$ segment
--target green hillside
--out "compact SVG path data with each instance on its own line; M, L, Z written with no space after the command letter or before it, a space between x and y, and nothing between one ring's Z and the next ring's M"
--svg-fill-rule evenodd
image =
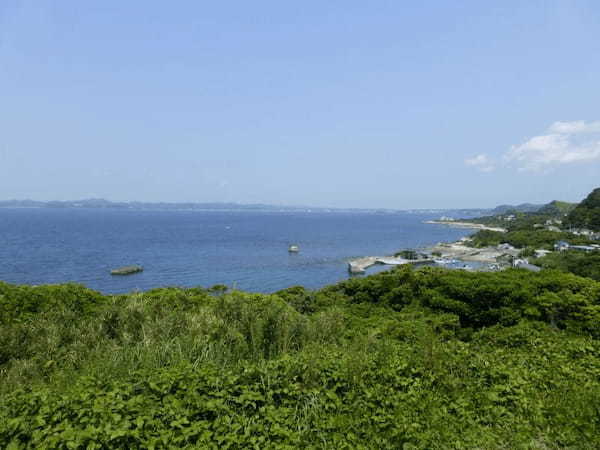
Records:
M515 213L520 212L536 212L545 205L538 204L524 203L517 205L510 205L506 204L504 205L500 205L494 208L491 212L492 215L498 215Z
M77 285L27 287L0 283L0 448L94 448L98 449L181 448L441 449L452 448L509 449L600 448L600 282L557 271L529 272L515 269L494 273L472 273L429 268L414 270L404 267L364 278L356 278L313 292L296 286L271 295L231 292L220 286L210 290L168 288L117 296L104 296Z
M540 208L537 212L537 214L543 215L562 216L566 215L573 211L577 205L576 203L572 203L561 201L555 200Z
M597 188L588 195L568 216L567 223L572 226L591 229L596 231L600 231L600 188Z

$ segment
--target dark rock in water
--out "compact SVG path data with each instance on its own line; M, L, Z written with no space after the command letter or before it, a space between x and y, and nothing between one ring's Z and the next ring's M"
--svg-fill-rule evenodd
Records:
M136 273L144 271L142 266L135 265L131 265L133 266L127 266L111 270L111 275L127 275Z

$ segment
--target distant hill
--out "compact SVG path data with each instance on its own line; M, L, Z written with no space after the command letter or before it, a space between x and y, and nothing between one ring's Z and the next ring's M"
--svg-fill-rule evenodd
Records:
M104 199L81 199L83 200L63 201L8 200L4 201L0 201L0 207L21 208L83 208L106 209L153 210L244 210L289 211L302 211L306 210L325 211L329 208L317 208L306 206L285 206L261 204L244 204L228 202L208 202L204 203L186 202L171 203L169 202L143 202L139 201L115 202Z
M596 188L578 205L569 213L566 221L569 225L580 228L587 228L596 231L600 231L600 188Z
M555 200L545 205L535 212L541 214L557 216L563 216L568 214L576 208L577 203L573 203Z
M524 203L517 205L502 205L498 206L491 211L492 215L500 215L512 212L535 212L547 205L538 204Z
M143 210L204 210L227 211L269 211L292 212L362 212L386 214L394 213L439 214L452 215L458 217L474 217L490 213L488 209L415 209L407 210L376 208L338 208L318 207L302 205L289 206L283 205L255 204L247 204L228 202L208 202L204 203L186 202L173 203L167 202L144 202L138 201L116 202L99 198L68 201L6 200L0 200L0 208L52 208L56 209L79 208L108 209Z

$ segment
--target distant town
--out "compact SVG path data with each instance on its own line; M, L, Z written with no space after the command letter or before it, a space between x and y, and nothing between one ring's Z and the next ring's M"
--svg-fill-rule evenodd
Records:
M25 199L27 200L8 200L0 201L0 208L68 208L118 209L131 210L230 210L300 212L357 212L380 213L392 213L437 214L450 212L456 215L463 215L472 217L490 214L496 210L483 208L441 209L408 209L370 208L347 208L319 207L300 205L249 204L229 202L144 202L138 201L116 202L104 199L87 199L68 201L40 201Z

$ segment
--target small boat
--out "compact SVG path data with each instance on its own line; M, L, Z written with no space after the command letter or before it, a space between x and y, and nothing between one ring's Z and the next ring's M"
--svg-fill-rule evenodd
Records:
M446 259L436 258L438 259L434 259L434 262L437 264L443 265L451 263L451 261Z
M299 251L299 246L297 245L290 245L288 249L288 252L293 253L298 253Z
M128 275L141 272L143 271L143 267L138 265L132 265L130 266L126 266L119 268L111 270L110 273L112 275Z

